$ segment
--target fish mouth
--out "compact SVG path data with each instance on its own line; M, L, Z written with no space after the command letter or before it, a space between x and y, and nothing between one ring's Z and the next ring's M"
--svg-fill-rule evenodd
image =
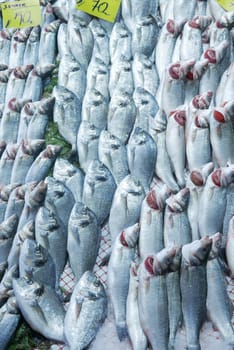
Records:
M174 20L170 19L169 19L166 25L166 28L169 33L174 34L175 34L175 24Z
M216 186L221 187L222 183L221 176L222 178L222 170L220 169L215 170L217 171L213 171L215 172L211 175L212 179L213 182Z
M154 275L154 258L153 256L149 256L145 259L144 263L145 269L151 274L149 275Z
M215 108L213 114L215 120L220 123L225 123L225 118L224 109L219 108Z
M177 80L181 79L180 78L180 70L181 68L179 63L178 63L171 65L171 67L169 69L169 75L170 75L172 79Z
M184 126L185 126L186 122L186 112L183 110L179 111L176 111L173 115L175 120L179 125Z
M214 49L210 48L211 49L207 49L204 54L204 57L209 60L209 61L211 64L215 64L217 63L216 52Z
M195 170L191 172L190 178L193 183L197 186L199 186L199 187L204 185L204 181L202 176L200 172Z
M152 190L147 194L146 199L146 201L150 208L155 210L159 210L159 206L157 200L156 195L154 190Z

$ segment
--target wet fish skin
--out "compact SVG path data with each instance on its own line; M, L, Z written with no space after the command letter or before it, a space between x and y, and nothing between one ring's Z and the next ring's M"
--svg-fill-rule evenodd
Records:
M11 40L14 33L14 32L8 29L4 29L0 31L0 49L1 47L0 54L0 62L3 64L9 65L10 52L11 44Z
M23 64L24 58L24 54L27 42L32 29L32 28L27 27L29 28L25 28L17 30L14 34L12 38L11 43L9 59L9 68L14 68L18 66L22 66Z
M105 28L102 24L98 19L93 18L89 26L91 28L94 40L94 44L93 48L91 61L95 58L101 58L106 65L109 65L110 61L109 44L109 37L107 32Z
M116 184L113 176L108 168L98 160L95 160L90 163L86 175L84 179L84 183L82 201L86 206L94 212L97 218L99 225L103 225L107 219L109 215L111 205L116 188Z
M126 319L126 305L129 286L129 278L130 280L129 271L130 265L134 258L135 251L135 247L138 239L139 233L139 224L137 223L124 229L118 235L114 241L110 259L108 266L107 278L108 288L110 292L110 297L113 308L114 315L116 328L118 337L120 341L127 337L128 333Z
M50 287L37 282L25 276L18 279L13 279L13 288L19 308L25 319L30 325L31 328L45 337L57 341L64 342L64 337L63 333L64 329L64 323L65 311L54 290Z
M109 65L104 62L101 58L97 57L92 57L92 58L88 67L87 72L87 80L85 97L86 101L88 98L87 94L88 94L90 90L94 89L100 92L106 100L108 102L110 98L109 86L110 74L110 70Z
M61 23L59 29L58 28L57 40L57 44L59 56L62 58L64 55L69 54L69 49L67 41L67 23Z
M156 144L153 139L148 133L141 129L137 127L130 136L127 148L128 161L130 172L135 178L139 179L144 188L146 193L148 192L153 178L155 167L157 155L157 148Z
M10 77L10 75L12 71L11 69L6 69L2 71L0 71L0 101L1 103L5 103L6 92L7 88L8 81Z
M56 20L43 27L42 29L40 38L39 49L38 58L39 64L54 64L56 56L57 50L56 46L57 42L57 33L61 22L60 20Z
M143 200L145 196L145 192L143 187L140 182L131 175L127 175L120 183L117 188L114 195L110 211L109 220L109 225L112 242L114 242L119 233L126 227L133 225L138 222L140 215L141 205Z
M139 282L137 274L137 269L138 267L136 263L132 262L130 268L130 274L129 287L127 299L126 312L126 320L127 324L128 332L133 350L147 350L147 340L140 323L139 313L138 300L138 294Z
M111 172L114 178L117 185L129 174L129 170L127 158L127 150L125 144L119 139L110 133L106 130L103 130L100 135L98 149L98 155L100 160Z
M118 93L117 95L113 95L110 102L109 107L108 117L107 130L112 134L119 138L122 142L126 143L129 137L135 122L136 114L136 107L133 98L129 94L125 93Z
M37 157L32 164L28 171L26 176L25 183L31 182L34 181L40 181L44 179L48 174L49 170L52 166L61 151L62 147L58 145L48 145L45 150L42 151Z
M6 185L10 184L11 176L14 163L19 146L18 144L10 143L9 143L6 148L1 157L0 162L1 181L1 185Z
M53 112L54 117L58 125L59 133L63 136L65 140L71 144L72 148L72 153L76 154L76 149L77 143L76 141L77 137L77 133L80 125L81 119L81 102L77 96L73 92L69 90L64 87L58 85L53 88L53 95L55 98L55 102Z
M19 66L14 68L11 73L8 81L5 98L5 103L7 103L10 99L14 98L17 99L21 99L23 95L25 86L26 80L30 72L34 67L34 66L30 64L31 65Z
M12 190L9 196L7 203L7 205L4 218L6 219L10 216L14 214L17 214L19 218L20 216L24 206L24 201L25 191L26 189L24 185L20 186L18 186Z
M53 177L57 180L62 182L65 183L74 175L75 175L78 169L76 166L71 163L66 159L61 157L57 157L54 165L53 172Z
M6 303L8 298L12 296L13 292L13 288L12 281L13 283L13 278L17 278L19 275L18 266L16 265L12 265L10 268L9 265L5 271L4 275L1 280L0 287L0 306L2 307L4 303Z
M97 128L105 130L107 125L108 105L108 101L105 97L100 91L95 88L91 88L90 90L86 90L82 105L82 121L87 121L92 124L94 124Z
M28 104L27 102L21 110L20 115L20 120L18 129L17 142L18 143L19 143L23 140L26 140L27 138L27 129L30 121L33 116L36 109L36 106L37 104L33 102L29 102Z
M10 251L13 239L16 232L18 221L18 216L14 214L7 219L1 222L0 227L0 262L1 264L7 261L7 259L9 252Z
M234 230L234 218L233 216L229 222L228 229L228 230L226 246L226 253L228 265L231 271L231 274L234 275L234 266L233 261L232 250L234 239L233 240Z
M187 345L189 349L195 349L200 350L201 348L199 342L199 333L206 314L207 281L206 276L206 264L210 250L211 250L212 241L207 235L200 240L184 245L182 249L182 258L180 282L182 301L182 308L186 331Z
M132 58L131 43L131 34L123 21L119 21L121 22L115 22L112 31L110 35L109 47L111 63L115 61L120 59L122 55L128 59L130 60Z
M107 299L105 290L99 279L91 272L87 270L83 275L80 280L76 285L73 291L70 303L64 321L64 328L65 340L71 349L83 349L88 346L95 336L106 318L107 312Z
M10 182L13 183L17 183L24 184L27 173L34 160L42 150L44 148L45 144L45 140L33 140L31 141L22 141L17 152L14 162L12 170Z
M114 61L111 66L110 71L109 88L110 96L117 95L120 93L126 93L130 95L132 95L132 94L134 90L134 84L132 66L132 61L122 55L119 60Z
M86 270L92 271L95 264L99 248L101 235L101 231L97 221L96 215L87 207L81 202L77 202L72 209L68 225L68 235L67 248L70 264L76 280L78 282L83 274Z
M23 65L31 64L36 65L38 61L39 47L39 45L41 30L40 26L36 26L32 28L32 29L27 40L26 45L24 52L23 61Z
M2 350L3 350L7 349L9 344L15 333L21 317L17 304L16 298L15 297L11 297L7 300L6 304L1 307L0 311L1 315L0 326L0 345Z
M184 0L180 0L178 1L174 1L173 4L173 10L174 18L173 18L176 22L179 21L183 20L187 20L187 21L193 18L194 15L197 2L194 0L190 1L189 4Z

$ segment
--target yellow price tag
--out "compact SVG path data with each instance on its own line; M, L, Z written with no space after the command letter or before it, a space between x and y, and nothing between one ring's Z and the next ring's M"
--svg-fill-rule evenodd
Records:
M110 22L114 22L121 2L121 0L76 0L76 8L85 12L89 14L100 18Z
M39 0L22 0L18 1L5 2L1 4L3 19L3 24L5 28L18 28L31 27L36 26L41 24L41 13Z
M217 0L217 1L221 7L222 7L227 11L234 11L234 0Z

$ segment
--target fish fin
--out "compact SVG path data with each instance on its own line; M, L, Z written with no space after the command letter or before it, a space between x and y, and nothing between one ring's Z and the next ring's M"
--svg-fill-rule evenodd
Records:
M120 322L116 323L116 328L118 337L120 341L123 341L127 336L128 338L128 331L127 326L125 321Z

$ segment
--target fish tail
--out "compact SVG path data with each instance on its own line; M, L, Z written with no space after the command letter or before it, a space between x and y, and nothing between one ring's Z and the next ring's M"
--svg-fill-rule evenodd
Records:
M128 331L127 327L126 322L122 321L124 322L120 322L117 324L116 325L117 332L119 340L122 341L127 337L128 337Z

